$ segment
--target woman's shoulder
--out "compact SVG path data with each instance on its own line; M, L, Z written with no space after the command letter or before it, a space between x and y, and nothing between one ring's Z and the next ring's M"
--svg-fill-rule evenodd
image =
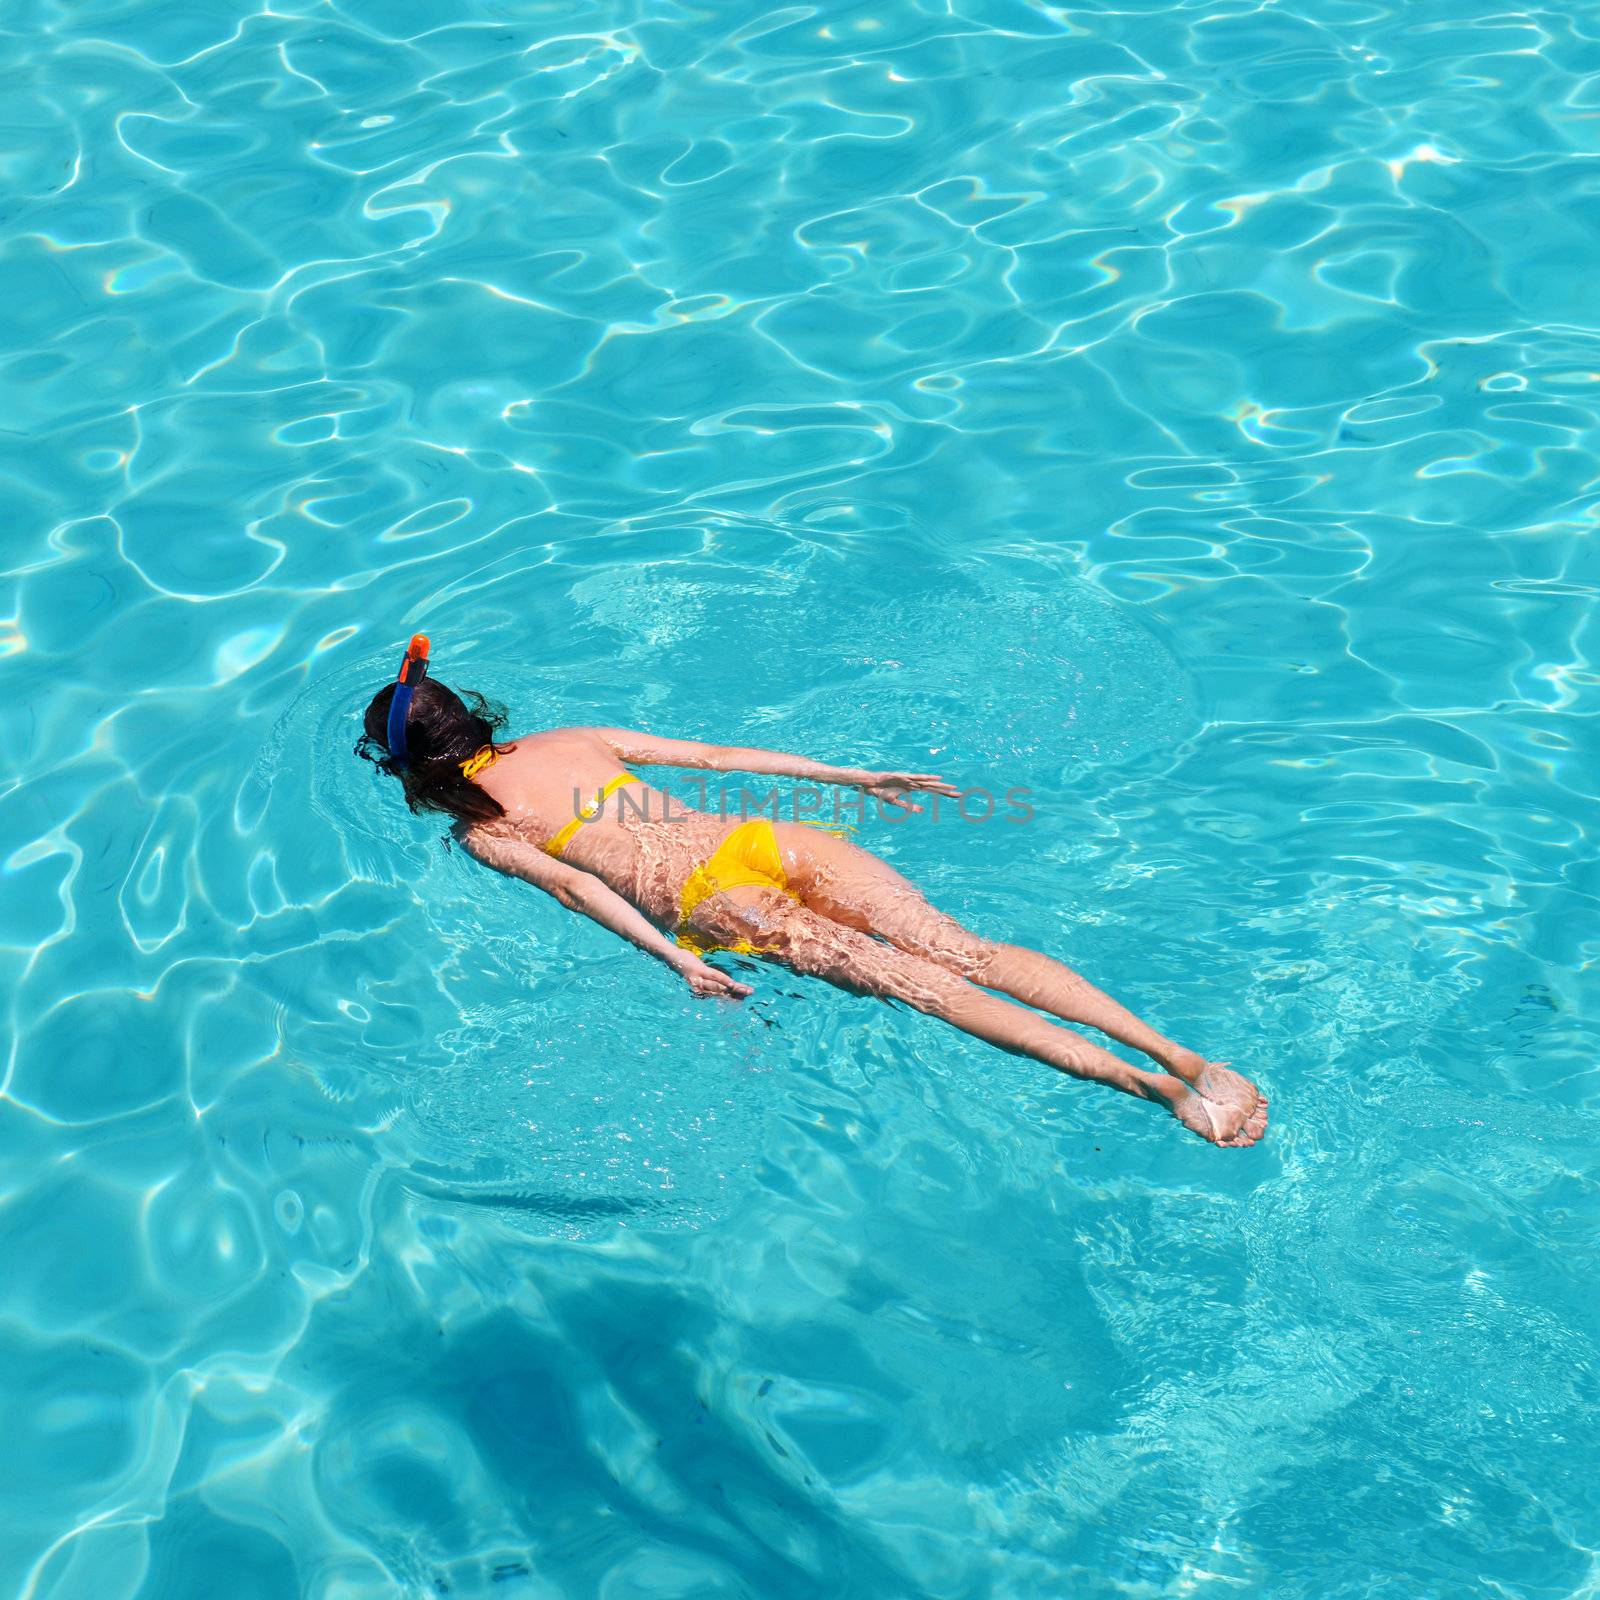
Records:
M532 730L496 742L507 747L533 746L547 749L563 745L592 749L598 747L609 751L609 747L596 727L576 725Z
M604 743L603 730L597 725L581 725L573 724L534 730L522 737L548 739L570 739Z

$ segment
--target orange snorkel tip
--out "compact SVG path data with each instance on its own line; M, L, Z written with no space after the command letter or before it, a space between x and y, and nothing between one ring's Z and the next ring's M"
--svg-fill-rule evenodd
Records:
M400 667L388 717L387 742L391 759L399 766L407 765L409 756L406 738L406 721L415 689L427 675L430 640L425 634L418 633L412 636Z

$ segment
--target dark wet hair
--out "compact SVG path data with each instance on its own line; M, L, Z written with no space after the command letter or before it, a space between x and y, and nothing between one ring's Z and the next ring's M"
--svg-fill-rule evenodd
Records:
M375 695L364 713L364 734L355 747L355 753L402 781L407 806L414 812L434 809L468 821L487 821L504 815L503 807L460 769L486 744L501 751L508 747L496 744L493 736L506 726L507 712L471 690L459 695L431 676L418 684L406 721L406 742L410 759L403 768L391 759L387 743L387 721L395 686L392 682Z

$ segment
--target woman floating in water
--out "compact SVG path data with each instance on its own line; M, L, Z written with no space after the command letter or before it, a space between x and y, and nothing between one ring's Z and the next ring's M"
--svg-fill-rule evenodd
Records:
M878 858L838 836L805 824L695 812L621 768L623 763L763 774L858 788L885 804L916 811L906 793L959 794L953 786L931 775L842 768L771 750L727 747L614 728L573 727L496 741L505 717L474 694L462 697L427 676L427 640L415 637L396 683L378 693L367 708L361 752L401 779L410 808L445 811L458 819L457 836L476 860L542 889L675 969L698 995L742 998L753 991L703 959L718 948L765 956L850 990L901 1001L996 1046L1164 1106L1189 1129L1217 1145L1247 1147L1263 1136L1269 1103L1246 1078L1173 1043L1063 964L1026 948L986 940L932 907L912 884ZM1152 1059L1162 1071L1140 1070L1037 1012L1094 1027ZM573 814L576 794L597 795L587 813ZM632 784L640 788L610 807L611 797Z

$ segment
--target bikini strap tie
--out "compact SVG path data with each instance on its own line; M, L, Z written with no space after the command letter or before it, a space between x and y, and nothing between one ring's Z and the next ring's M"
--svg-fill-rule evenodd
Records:
M483 771L498 759L498 754L490 743L479 748L469 760L460 763L460 769L465 779L474 779Z

